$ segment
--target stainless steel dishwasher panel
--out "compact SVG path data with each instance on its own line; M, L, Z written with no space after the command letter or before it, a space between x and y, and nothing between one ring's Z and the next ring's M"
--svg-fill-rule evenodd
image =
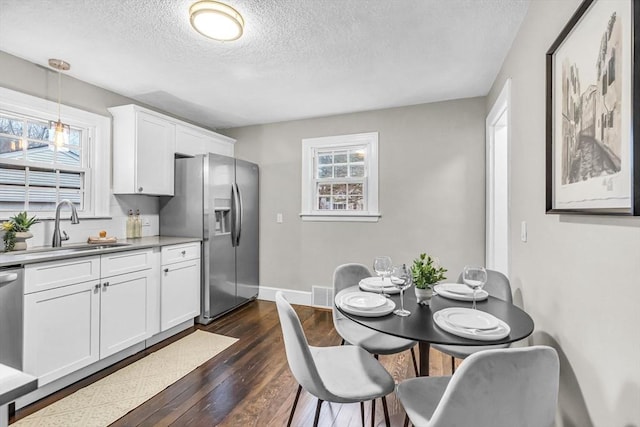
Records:
M23 355L23 297L24 291L23 272L23 268L0 268L0 363L22 371Z

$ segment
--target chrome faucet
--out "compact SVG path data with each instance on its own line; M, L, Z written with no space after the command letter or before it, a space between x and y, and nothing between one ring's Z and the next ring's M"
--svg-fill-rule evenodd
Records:
M63 231L64 237L62 237L60 229L60 211L63 204L69 205L72 211L71 218L71 224L78 224L79 221L76 209L72 202L68 199L64 199L59 202L56 207L55 224L53 235L52 243L52 247L60 247L63 241L69 240L69 237L65 231Z

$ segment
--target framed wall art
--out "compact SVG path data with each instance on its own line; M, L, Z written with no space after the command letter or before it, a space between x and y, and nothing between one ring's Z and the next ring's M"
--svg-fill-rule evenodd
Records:
M633 129L640 130L640 99L637 94L640 72L636 67L634 44L640 42L640 31L638 27L640 7L634 7L633 0L584 0L547 53L546 62L546 213L561 213L625 215L640 215L640 138Z

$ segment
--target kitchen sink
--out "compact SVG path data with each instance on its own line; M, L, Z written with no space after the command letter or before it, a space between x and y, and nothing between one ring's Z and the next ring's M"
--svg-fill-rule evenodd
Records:
M122 243L98 244L84 244L70 245L58 247L47 247L31 249L27 249L26 251L19 251L15 252L17 255L18 253L28 255L28 254L47 253L52 253L62 254L78 252L89 251L119 247L130 246L130 243L126 243L120 242Z

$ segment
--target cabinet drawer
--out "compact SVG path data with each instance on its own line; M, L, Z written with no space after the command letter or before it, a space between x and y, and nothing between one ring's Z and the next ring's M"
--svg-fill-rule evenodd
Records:
M152 254L152 249L147 249L146 250L119 252L102 256L102 266L101 275L103 278L111 276L149 269L153 267Z
M98 280L100 277L100 256L92 256L73 259L74 260L56 261L43 263L31 264L25 266L25 294L36 292L93 280Z
M192 243L176 245L166 246L162 247L161 254L161 261L162 265L194 259L199 259L201 254L200 247L200 242Z

